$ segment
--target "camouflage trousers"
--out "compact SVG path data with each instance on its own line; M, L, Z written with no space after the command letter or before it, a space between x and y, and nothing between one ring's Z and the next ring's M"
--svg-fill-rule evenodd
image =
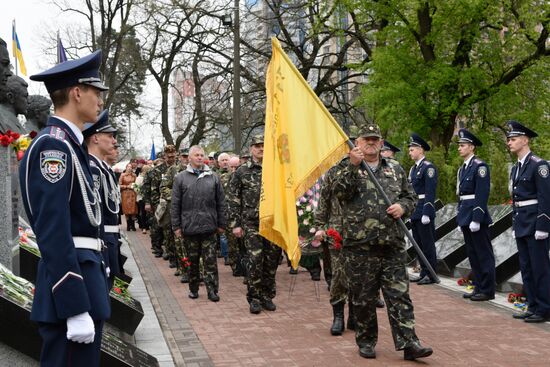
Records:
M162 228L163 232L163 246L165 250L169 257L170 261L176 261L176 263L180 263L179 262L175 260L177 259L176 246L175 239L175 235L171 227L171 225L167 225Z
M371 246L365 245L349 247L344 247L343 252L345 263L345 269L350 285L350 289L356 320L356 342L359 347L366 346L374 347L377 343L378 333L378 328L376 310L376 301L381 288L385 300L393 338L396 350L401 350L418 342L415 330L415 322L412 302L409 295L409 281L405 265L406 253L402 244L382 246Z
M330 301L331 305L335 305L341 303L346 303L348 297L349 287L344 265L344 257L341 250L330 249L330 256L332 272L332 278L330 288Z
M246 259L247 299L250 302L254 300L260 302L273 299L276 295L276 287L275 278L281 254L281 248L278 247L259 235L257 228L248 228L244 227L244 239L247 261Z
M189 260L191 264L188 270L189 274L189 290L193 292L198 292L200 281L200 260L202 257L203 263L203 272L204 280L207 290L218 292L219 284L216 249L217 251L217 237L215 233L210 234L184 236L183 241L188 252Z
M161 226L160 228L156 219L153 214L151 218L150 225L150 230L151 244L153 248L156 252L162 252L163 236L164 238L163 232Z

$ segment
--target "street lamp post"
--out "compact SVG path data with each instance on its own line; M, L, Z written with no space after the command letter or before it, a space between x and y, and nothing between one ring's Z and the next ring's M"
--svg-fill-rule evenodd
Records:
M240 79L240 22L239 6L240 0L234 0L234 48L233 77L233 124L234 150L235 154L240 154L241 144L241 127L240 90L241 86Z

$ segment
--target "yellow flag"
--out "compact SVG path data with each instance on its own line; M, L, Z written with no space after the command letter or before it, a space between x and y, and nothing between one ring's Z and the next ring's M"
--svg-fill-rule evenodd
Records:
M293 267L297 268L301 254L298 242L298 228L296 208L296 200L317 181L320 176L341 159L349 149L346 143L348 138L284 52L276 38L272 38L272 57L267 71L266 82L267 95L263 161L262 168L262 187L259 210L260 222L259 229L261 235L286 250Z

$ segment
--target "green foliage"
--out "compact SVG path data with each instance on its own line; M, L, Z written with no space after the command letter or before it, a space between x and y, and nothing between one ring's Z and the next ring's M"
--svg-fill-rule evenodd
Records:
M382 2L349 1L344 1L349 9L360 14L358 19L367 23L369 19L385 20L385 26L376 33L374 42L376 46L367 69L369 80L357 102L390 134L390 140L401 140L412 130L430 138L434 145L448 149L457 120L464 121L468 128L502 127L505 121L514 117L535 127L547 125L550 121L549 94L550 71L548 46L541 51L537 40L549 25L548 6L543 2L526 2L491 0L438 0L427 2L407 0L389 0Z

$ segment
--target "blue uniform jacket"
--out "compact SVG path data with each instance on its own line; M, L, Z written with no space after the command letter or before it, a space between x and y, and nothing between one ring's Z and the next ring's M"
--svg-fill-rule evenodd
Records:
M417 168L415 163L411 169L409 175L409 179L415 192L419 197L416 207L411 216L411 220L419 220L424 215L428 216L432 221L435 217L435 202L438 177L438 172L434 165L425 159L423 159ZM420 199L420 195L425 195L424 199Z
M102 215L104 225L118 225L119 204L116 199L117 191L114 190L119 190L116 180L111 174L102 161L96 157L90 154L90 167L92 172L94 183L100 194L103 217ZM115 185L111 188L111 181Z
M41 254L36 282L36 287L31 316L31 320L53 323L65 322L68 317L88 311L94 320L106 319L111 315L106 276L101 253L90 249L75 249L73 236L99 238L99 228L92 225L86 213L85 206L69 148L64 141L71 145L82 168L89 185L93 188L93 180L88 161L88 155L68 126L62 121L54 117L50 117L46 126L33 140L21 162L19 171L21 190L24 206L37 240ZM92 194L87 190L90 201L94 200Z
M488 202L490 190L490 170L486 163L474 156L465 170L461 167L458 172L458 187L457 191L459 196L471 195L475 195L475 199L459 200L457 220L459 226L468 226L473 221L483 224L491 224L492 220L488 212Z
M521 168L518 176L516 179L516 172L518 168L518 164L514 165L511 171L510 181L513 203L529 200L538 200L537 204L519 207L514 205L513 228L517 238L534 235L536 230L550 232L550 189L549 166L549 162L529 153L525 160L525 164Z

